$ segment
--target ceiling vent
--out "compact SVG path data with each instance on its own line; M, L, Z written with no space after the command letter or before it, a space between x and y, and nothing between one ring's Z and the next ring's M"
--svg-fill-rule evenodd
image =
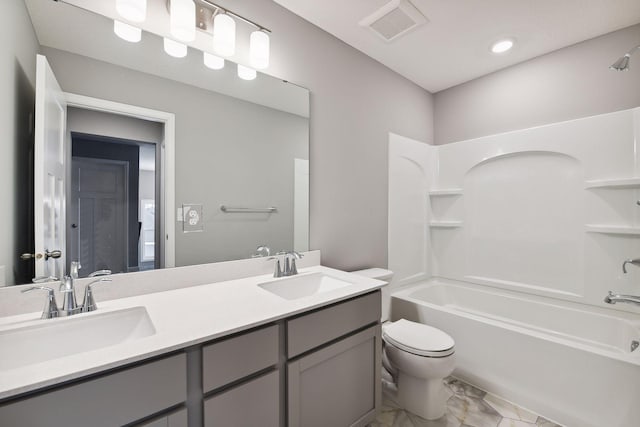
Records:
M392 0L384 6L359 22L359 26L367 27L384 40L390 42L424 24L429 21L409 0Z

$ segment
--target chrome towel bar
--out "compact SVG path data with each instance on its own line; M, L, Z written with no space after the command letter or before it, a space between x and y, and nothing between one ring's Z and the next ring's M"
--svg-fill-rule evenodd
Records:
M277 212L277 208L275 207L258 208L248 207L232 207L224 205L221 205L220 208L221 211L227 213L272 213Z

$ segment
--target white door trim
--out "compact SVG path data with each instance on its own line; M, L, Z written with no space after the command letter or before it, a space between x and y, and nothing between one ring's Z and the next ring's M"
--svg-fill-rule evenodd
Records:
M164 124L164 138L161 148L161 186L160 190L163 202L161 207L164 219L161 223L160 237L163 237L164 243L160 248L164 248L163 268L175 267L175 141L175 114L122 103L65 92L65 96L69 107L73 107L103 112L132 117L149 121L158 122Z

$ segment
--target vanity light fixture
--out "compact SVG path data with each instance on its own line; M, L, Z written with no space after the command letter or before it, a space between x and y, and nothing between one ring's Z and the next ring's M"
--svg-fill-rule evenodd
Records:
M253 80L257 77L257 73L254 69L244 66L240 64L237 64L237 69L238 77L244 80Z
M218 56L211 54L207 52L203 52L203 58L205 66L211 69L215 70L219 70L223 68L225 64L225 60L222 58Z
M124 18L129 21L136 22L143 22L146 17L147 0L116 0L116 9L120 16Z
M196 20L196 7L193 0L170 0L170 31L173 36L180 41L189 42L195 40Z
M136 43L141 40L142 30L133 26L117 20L114 20L114 33L124 40L129 42Z
M503 54L509 51L514 45L514 40L509 38L505 39L499 40L492 44L490 49L492 53L497 54Z
M263 69L267 68L269 64L270 48L270 39L268 34L261 30L256 30L250 34L250 62L253 67L257 69Z
M164 49L167 54L173 57L178 58L184 58L187 54L187 45L180 43L168 38L164 38Z
M236 25L234 19L226 13L216 15L213 21L213 48L215 52L222 56L227 57L233 56L235 53L236 31Z

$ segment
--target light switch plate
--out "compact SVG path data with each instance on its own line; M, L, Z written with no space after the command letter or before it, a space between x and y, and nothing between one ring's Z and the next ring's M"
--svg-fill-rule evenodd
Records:
M201 232L204 230L203 225L203 204L182 204L183 232Z

